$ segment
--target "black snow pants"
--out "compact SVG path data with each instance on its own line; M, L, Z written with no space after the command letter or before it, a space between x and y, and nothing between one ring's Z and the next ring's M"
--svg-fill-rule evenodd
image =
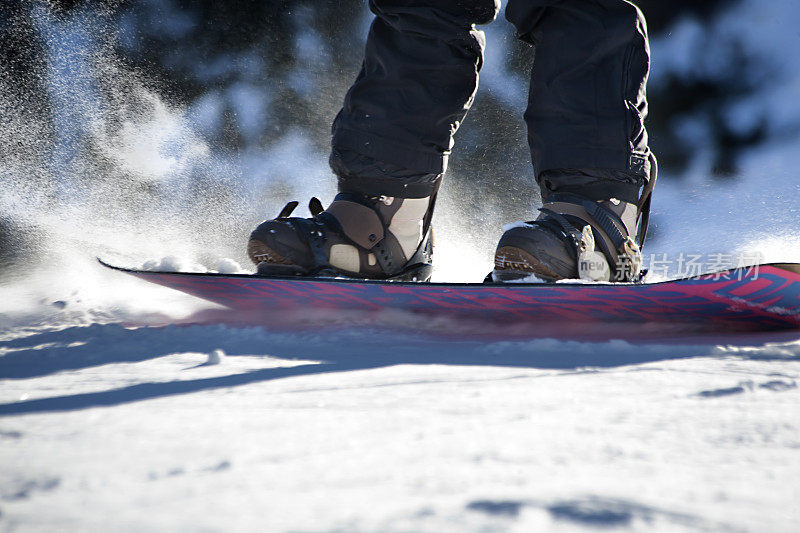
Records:
M595 199L617 198L636 203L655 170L643 122L647 113L645 87L649 69L649 50L645 20L638 8L624 0L509 0L505 17L516 26L519 38L535 46L526 119L533 166L544 197L554 191L573 191ZM484 34L473 25L490 23L500 10L500 0L370 0L369 5L375 17L368 36L363 66L333 124L331 166L339 178L339 189L373 195L422 198L435 192L445 170L455 134L472 103L477 88L485 44Z

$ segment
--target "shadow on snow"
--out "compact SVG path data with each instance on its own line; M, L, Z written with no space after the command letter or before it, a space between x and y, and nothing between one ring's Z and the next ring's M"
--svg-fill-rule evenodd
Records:
M100 392L83 393L0 404L0 416L65 411L122 404L213 389L226 388L291 377L368 369L406 364L509 366L527 368L573 370L588 367L613 367L682 358L735 356L756 359L800 360L800 345L797 332L745 335L636 338L625 340L602 338L575 340L571 337L518 340L498 340L499 336L465 339L452 332L446 337L350 326L310 331L276 332L260 327L218 324L207 325L174 325L159 327L127 327L117 324L97 324L38 333L25 337L0 342L0 379L27 379L110 364L143 362L176 353L197 352L206 353L220 348L229 356L272 357L321 362L289 367L257 369L231 375L176 381L138 384Z

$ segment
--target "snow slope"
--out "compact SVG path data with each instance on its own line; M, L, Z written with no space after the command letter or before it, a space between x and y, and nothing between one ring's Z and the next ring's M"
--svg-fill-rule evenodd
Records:
M621 341L582 343L547 339L519 342L449 342L357 331L322 334L285 334L219 325L148 327L94 324L12 336L0 342L2 385L0 389L0 523L6 530L413 531L573 531L598 526L647 531L792 531L800 519L797 505L800 437L797 420L800 343L796 335L716 340L700 339L635 345ZM206 364L209 352L220 349L228 355L217 364Z

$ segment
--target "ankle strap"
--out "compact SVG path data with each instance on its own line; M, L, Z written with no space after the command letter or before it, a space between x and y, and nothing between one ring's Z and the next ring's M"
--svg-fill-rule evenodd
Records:
M609 252L613 250L619 253L623 250L625 244L629 237L628 229L617 215L597 202L592 201L578 195L567 193L558 193L550 196L547 203L542 207L548 213L553 212L578 218L598 230L603 245Z
M326 216L336 221L345 236L359 246L370 251L375 245L383 240L385 236L384 224L376 211L360 203L337 197L319 217Z

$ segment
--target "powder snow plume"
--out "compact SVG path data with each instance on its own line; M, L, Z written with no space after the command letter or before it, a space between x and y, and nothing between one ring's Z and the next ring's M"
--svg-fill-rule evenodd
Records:
M115 53L111 11L78 9L68 15L58 15L43 4L34 4L26 14L26 39L41 46L41 59L35 71L22 77L16 72L0 71L0 116L5 131L0 143L0 230L2 241L0 280L5 310L29 316L53 315L84 321L142 318L151 308L170 315L184 315L195 308L194 300L107 272L95 262L97 256L125 266L166 268L171 270L237 272L252 268L244 253L248 232L261 220L273 216L287 200L318 196L328 203L335 193L335 180L327 167L326 154L318 151L300 130L286 131L282 140L264 150L230 153L210 146L194 128L203 111L171 102L148 86L146 80ZM440 262L439 279L464 280L482 277L490 264L490 251L480 252L471 238L458 238L458 223L441 220L438 227L446 239L436 256ZM460 209L455 189L442 195L449 211ZM473 258L471 271L458 268L464 254Z
M228 256L240 260L245 237L242 223L246 192L235 187L236 170L231 161L212 156L206 143L193 132L180 107L165 102L117 59L110 44L109 13L80 10L68 17L59 17L39 3L29 11L31 43L40 43L44 52L40 70L21 80L14 72L0 72L0 104L4 129L0 170L0 208L4 238L2 280L7 306L36 313L37 306L58 302L57 309L81 309L81 302L91 301L126 306L139 289L101 271L94 257L121 253L130 266L139 266L144 259L169 255L188 265L217 269L218 260ZM30 79L43 80L44 97L50 108L35 107L30 84L20 83ZM97 309L82 308L83 312L99 313Z

